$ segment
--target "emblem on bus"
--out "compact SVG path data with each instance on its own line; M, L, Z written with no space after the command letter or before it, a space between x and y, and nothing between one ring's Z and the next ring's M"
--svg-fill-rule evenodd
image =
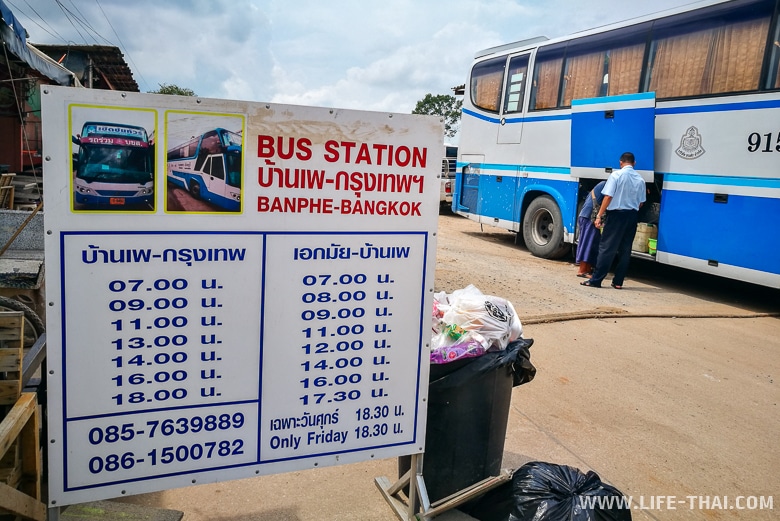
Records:
M680 142L680 146L677 148L676 153L681 158L688 160L696 159L705 153L705 151L701 145L702 139L697 128L695 126L691 126L682 137Z

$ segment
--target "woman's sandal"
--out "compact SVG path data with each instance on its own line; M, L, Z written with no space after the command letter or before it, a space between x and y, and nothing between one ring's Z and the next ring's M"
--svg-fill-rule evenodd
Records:
M580 283L580 285L588 287L592 287L599 288L602 286L599 284L593 284L591 280L589 279Z
M619 289L617 290L623 289L623 286L621 285L616 285L613 283L610 285L615 289Z

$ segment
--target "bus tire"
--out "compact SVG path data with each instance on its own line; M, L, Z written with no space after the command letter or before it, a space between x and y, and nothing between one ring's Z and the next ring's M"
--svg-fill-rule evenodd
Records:
M568 254L571 250L571 246L564 242L564 231L561 211L553 198L547 195L542 195L531 201L524 215L522 230L526 247L535 256L548 259L558 259Z
M25 317L24 336L24 348L32 347L37 339L45 332L45 326L42 320L35 311L18 300L8 297L0 296L0 311L21 311Z
M201 189L200 184L196 181L190 181L189 186L189 191L193 198L197 199L201 199Z

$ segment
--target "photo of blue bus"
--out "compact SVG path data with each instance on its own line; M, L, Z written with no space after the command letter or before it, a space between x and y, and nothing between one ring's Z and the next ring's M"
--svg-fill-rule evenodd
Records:
M224 128L214 128L192 138L185 142L169 148L167 154L167 183L187 191L194 199L208 202L220 211L241 212L242 144L242 133L228 130Z
M74 210L109 210L154 211L154 145L147 132L143 127L126 124L88 121L84 123L80 134L71 138L72 143L78 146L73 158Z

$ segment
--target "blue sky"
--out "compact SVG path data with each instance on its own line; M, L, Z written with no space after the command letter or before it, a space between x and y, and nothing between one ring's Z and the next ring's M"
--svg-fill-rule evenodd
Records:
M115 45L122 50L143 93L155 89L163 82L189 88L203 97L408 113L426 93L451 94L451 87L464 83L473 55L480 49L542 35L551 38L691 3L686 0L329 0L4 0L28 31L30 43Z

